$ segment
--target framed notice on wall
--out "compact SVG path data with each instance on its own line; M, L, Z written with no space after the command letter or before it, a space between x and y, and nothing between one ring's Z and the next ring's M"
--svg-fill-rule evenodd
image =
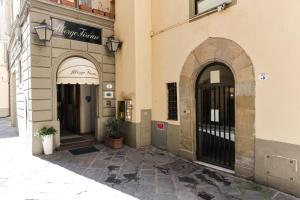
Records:
M53 31L54 29L53 35L56 36L62 37L67 39L76 40L84 42L92 43L101 45L102 41L102 29L88 26L68 21L66 21L54 18L51 18Z

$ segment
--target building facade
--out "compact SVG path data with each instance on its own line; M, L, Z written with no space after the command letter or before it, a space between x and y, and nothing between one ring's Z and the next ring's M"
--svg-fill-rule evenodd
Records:
M79 6L81 1L71 1L67 4L62 1L29 0L20 2L15 17L9 48L11 91L11 112L13 121L18 123L20 136L24 138L33 153L42 153L41 141L33 135L41 126L54 126L60 133L56 135L55 146L59 148L62 137L71 133L92 134L100 142L105 132L104 126L107 119L116 116L126 116L122 128L125 141L129 146L136 148L152 145L192 161L215 167L219 167L231 173L269 185L299 196L300 180L299 166L300 156L300 124L300 93L296 78L300 71L297 67L297 63L300 29L297 24L299 2L278 0L275 5L273 1L221 0L163 0L131 0L99 1L108 8L97 8L95 1L86 1L89 9ZM37 35L35 29L44 20L55 30L50 41L42 42ZM113 34L122 41L122 48L114 54L107 51L105 45L107 38ZM75 28L92 31L86 36L92 39L83 41L80 37L69 37ZM106 12L105 16L95 15L101 11ZM91 7L100 11L93 13ZM116 14L115 19L111 19L112 13Z
M236 0L238 1L180 0L144 0L118 0L116 4L115 34L123 43L121 51L116 55L116 76L117 100L132 98L133 106L133 121L126 125L127 131L125 136L131 145L138 147L149 144L162 148L188 159L232 169L236 175L252 179L299 196L300 180L299 168L300 152L299 124L300 114L299 103L300 93L297 81L299 70L297 64L300 28L295 25L298 14L297 9L300 5L297 1L258 1ZM151 113L151 128L145 125Z
M7 48L9 41L11 19L11 2L9 1L1 1L0 4L0 24L4 24L3 25L0 30L0 89L1 93L0 104L0 117L5 117L9 116L9 82L8 63L8 59Z
M92 10L83 10L73 1L56 1L30 0L17 2L17 9L9 48L10 56L11 92L12 108L12 119L18 125L19 134L24 140L32 153L37 154L43 152L40 139L34 136L38 128L45 126L53 126L58 132L55 137L55 147L59 147L61 139L75 134L88 135L94 139L100 140L103 136L104 123L107 118L115 115L114 92L115 72L114 55L108 52L104 45L108 37L113 35L113 21L111 15L105 16L90 12ZM43 22L50 23L54 31L50 41L40 41L35 28Z

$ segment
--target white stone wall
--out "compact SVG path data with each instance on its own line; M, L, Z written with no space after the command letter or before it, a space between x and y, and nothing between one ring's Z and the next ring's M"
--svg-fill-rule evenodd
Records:
M17 25L11 39L11 45L9 50L10 68L11 83L10 88L11 108L12 124L18 127L19 134L24 140L29 148L31 149L31 135L29 132L30 127L28 123L29 121L29 93L30 83L28 77L28 73L30 66L30 41L29 18L25 18L25 19L21 26Z

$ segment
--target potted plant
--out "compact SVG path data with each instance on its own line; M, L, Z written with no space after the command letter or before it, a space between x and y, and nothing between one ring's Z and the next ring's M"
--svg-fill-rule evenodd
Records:
M42 139L42 143L45 155L49 155L53 153L53 135L57 132L55 128L51 127L47 128L48 127L44 127L42 128L37 130L37 134L36 135Z
M115 118L112 118L108 120L106 125L107 133L104 141L105 145L106 145L114 149L119 149L123 147L123 139L122 135L120 131L120 120Z

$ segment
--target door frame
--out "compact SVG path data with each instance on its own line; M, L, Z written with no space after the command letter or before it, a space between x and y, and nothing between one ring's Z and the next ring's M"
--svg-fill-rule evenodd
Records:
M183 66L180 76L179 86L180 108L180 144L178 152L179 155L190 160L196 160L196 131L195 86L197 78L202 69L211 63L216 62L220 62L225 64L230 68L233 73L235 78L236 96L236 113L235 120L236 124L235 163L235 174L242 177L249 178L254 178L254 163L255 141L255 81L254 68L251 59L243 48L234 41L224 38L210 37L194 49L188 56Z
M233 87L235 92L235 85L234 74L230 68L226 64L218 62L213 62L206 66L200 71L196 80L195 89L195 98L196 126L195 125L196 131L196 157L197 161L198 161L224 168L231 170L234 170L234 164L233 162L233 166L228 165L219 163L213 161L209 161L204 158L201 159L201 150L203 143L203 137L201 137L198 133L199 126L198 123L200 119L199 118L199 114L202 110L199 110L199 103L200 103L202 107L202 102L206 100L207 99L203 100L203 96L199 97L199 87L199 82L205 71L207 69L213 66L221 66L228 69L233 77L233 84L225 83L220 82L220 83L214 84L210 83L208 86L204 85L200 86L204 88L210 86L210 88L221 87L229 87L229 94L230 92L231 87ZM235 110L236 112L235 105L235 93L234 96L234 103L233 108L234 116L236 115ZM212 107L211 102L209 104L204 103L204 107ZM214 107L216 106L216 100L214 100ZM226 133L224 130L224 137L226 137ZM213 122L209 124L210 127L212 126ZM231 133L230 128L229 129L229 136ZM210 116L210 114L207 116L209 120ZM234 128L235 126L235 119L233 119L234 121ZM220 73L220 81L222 76ZM235 151L233 157L234 159L235 157ZM219 117L221 115L220 111L219 113ZM214 99L215 99L216 95L214 95ZM217 101L220 102L220 99ZM211 99L211 95L209 98ZM224 96L224 100L225 102L225 98ZM219 106L221 105L219 102ZM230 127L230 123L229 123L229 127ZM201 145L199 144L201 141ZM218 94L221 95L221 93ZM225 90L224 93L225 95ZM234 143L235 145L235 140ZM230 118L229 121L230 122Z

